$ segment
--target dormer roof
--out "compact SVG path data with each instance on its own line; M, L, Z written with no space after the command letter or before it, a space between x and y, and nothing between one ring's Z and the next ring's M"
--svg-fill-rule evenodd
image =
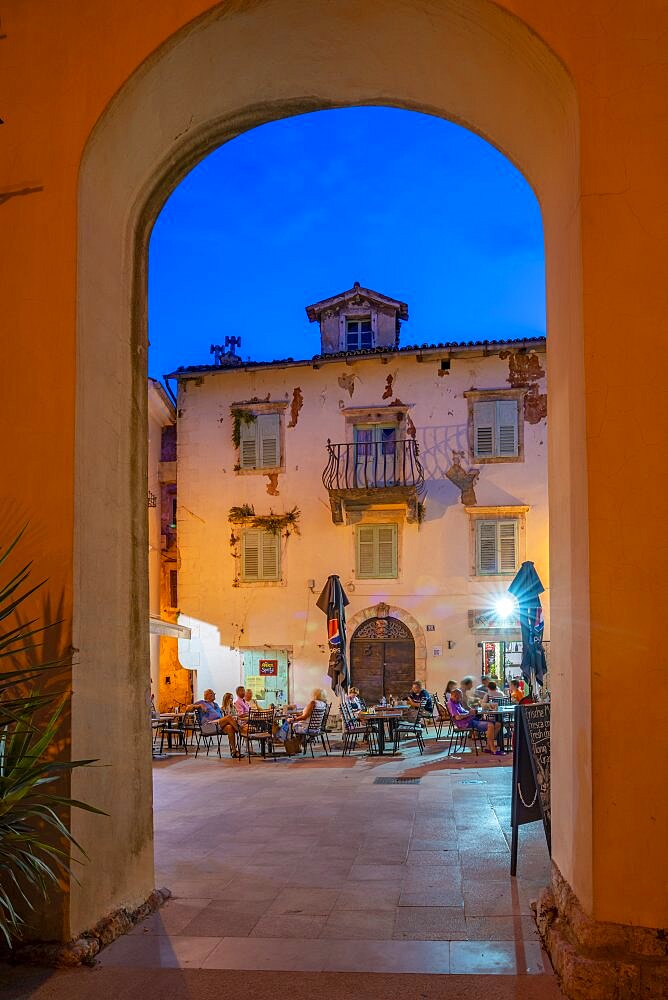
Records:
M399 319L408 320L408 307L406 303L395 300L373 290L360 286L359 282L355 282L353 288L313 304L306 307L306 311L310 322L319 321L322 313L327 310L339 311L349 305L363 305L367 302L372 305L396 311Z

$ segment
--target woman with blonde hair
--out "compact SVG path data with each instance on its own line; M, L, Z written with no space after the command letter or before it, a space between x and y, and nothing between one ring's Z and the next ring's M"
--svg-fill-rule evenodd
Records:
M325 710L327 707L327 694L321 689L316 687L312 692L310 701L305 707L300 715L292 718L293 729L295 733L302 733L307 730L311 715L314 710Z
M314 710L326 710L327 706L327 695L321 688L317 688L312 691L310 700L301 713L289 719L280 727L273 739L280 741L285 741L291 725L295 735L300 736L308 730L310 718Z

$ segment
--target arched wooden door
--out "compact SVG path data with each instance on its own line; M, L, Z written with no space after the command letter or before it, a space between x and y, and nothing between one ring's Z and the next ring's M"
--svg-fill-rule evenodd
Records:
M409 629L398 619L389 617L368 619L357 628L350 641L350 667L352 684L359 689L363 700L370 705L377 704L381 697L402 697L406 695L415 677L415 642Z

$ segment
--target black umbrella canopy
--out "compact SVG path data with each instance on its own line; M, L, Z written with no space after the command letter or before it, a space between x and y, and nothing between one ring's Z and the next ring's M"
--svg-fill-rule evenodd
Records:
M338 695L343 691L347 691L350 683L346 649L345 607L349 604L349 600L337 575L330 575L316 604L319 609L327 616L327 626L330 655L328 670L332 688Z
M532 687L535 681L542 686L547 667L542 641L544 626L540 596L545 589L531 561L524 561L508 588L509 592L516 598L519 608L523 647L521 667L524 678Z

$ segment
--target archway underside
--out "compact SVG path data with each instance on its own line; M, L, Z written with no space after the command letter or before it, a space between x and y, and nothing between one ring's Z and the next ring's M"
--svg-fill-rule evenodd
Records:
M81 665L96 661L94 678L81 666L73 668L78 707L72 725L75 754L115 761L100 805L115 815L106 826L84 814L75 816L74 833L81 842L94 845L92 860L79 885L71 886L70 927L74 935L120 903L139 903L153 888L149 757L145 734L147 639L143 629L147 615L145 495L146 255L151 224L172 188L203 155L240 132L279 117L336 106L382 104L423 111L457 121L491 141L525 173L541 200L547 248L548 327L560 333L550 342L550 369L564 387L551 409L550 467L559 470L551 497L552 569L554 694L563 706L564 718L555 711L554 724L564 730L553 760L556 861L587 907L591 906L591 835L590 794L573 779L575 752L588 758L588 621L571 613L572 603L587 607L586 488L580 314L577 110L571 82L559 61L523 23L487 0L450 0L428 10L415 1L375 0L351 6L287 1L252 4L229 14L224 9L189 27L137 72L114 100L91 136L81 167L79 210L79 292L77 365L76 528L75 644ZM426 644L417 621L394 605L391 610L416 637L416 676L426 679ZM103 687L109 694L104 735L86 713ZM91 798L93 778L84 772L75 779L77 798ZM559 655L578 648L577 672L559 669ZM341 68L355 65L354 79ZM117 803L129 805L120 816Z

